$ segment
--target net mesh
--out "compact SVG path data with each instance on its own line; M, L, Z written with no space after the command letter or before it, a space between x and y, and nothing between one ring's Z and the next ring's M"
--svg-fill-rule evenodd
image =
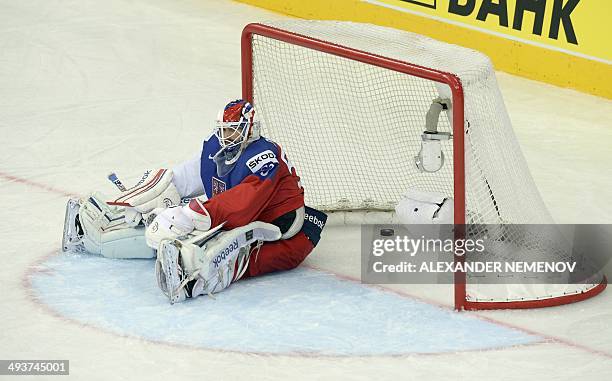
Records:
M262 122L262 134L281 144L297 168L304 184L306 203L324 210L380 209L392 210L404 192L411 188L453 196L453 160L451 139L442 143L445 162L441 170L434 173L423 173L417 169L414 159L421 147L421 135L425 128L425 116L434 98L451 98L450 90L447 85L261 36L255 35L253 39L253 100ZM359 50L454 74L460 78L465 94L466 205L471 223L546 223L551 221L528 171L510 124L489 59L476 51L436 41L423 36L387 28L348 22L308 21L285 21L268 24L277 28ZM442 112L437 131L452 132L450 113Z
M465 173L454 173L452 140L441 142L445 161L443 167L435 173L420 172L415 164L415 156L420 152L426 114L435 98L451 98L451 89L444 84L256 34L252 36L252 59L253 101L262 125L262 134L280 144L297 170L305 189L306 204L327 211L367 209L392 210L408 188L454 197L453 176L465 176L466 222L473 224L549 224L553 223L532 179L514 133L489 58L477 51L441 42L416 34L378 26L347 22L290 20L267 23L269 26L330 43L455 75L461 80L464 93L464 121L460 121L464 135ZM541 288L486 285L468 292L468 300L478 301L509 300L535 300L582 292L593 286L542 285ZM498 240L517 244L521 250L512 250L515 257L538 255L544 260L569 258L569 253L557 245L556 232L551 231L549 237L529 237L524 229L508 227L500 230ZM439 119L437 131L453 133L452 112L442 112Z

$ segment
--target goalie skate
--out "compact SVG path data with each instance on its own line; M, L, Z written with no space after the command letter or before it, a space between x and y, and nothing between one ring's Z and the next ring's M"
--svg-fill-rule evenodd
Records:
M185 289L185 274L179 262L180 258L180 242L176 240L173 241L168 240L160 242L160 247L157 254L157 258L155 266L156 276L159 287L162 291L169 299L171 304L184 301L187 297L187 292Z
M183 245L202 245L219 233L221 229L225 224L225 222L206 232L193 236L182 243L178 239L174 240L162 240L157 254L156 267L155 269L158 286L169 299L171 304L184 301L187 298L191 298L191 292L196 282L197 273L188 276L183 269L180 252Z
M84 233L79 220L80 203L78 199L70 199L67 203L66 208L64 226L62 244L62 251L65 252L70 251L77 252L81 252L85 251L84 245L82 241Z

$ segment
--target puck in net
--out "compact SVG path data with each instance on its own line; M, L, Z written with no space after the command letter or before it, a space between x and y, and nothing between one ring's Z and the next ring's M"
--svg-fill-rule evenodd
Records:
M393 236L394 234L394 230L389 228L385 228L380 230L380 235L383 236Z

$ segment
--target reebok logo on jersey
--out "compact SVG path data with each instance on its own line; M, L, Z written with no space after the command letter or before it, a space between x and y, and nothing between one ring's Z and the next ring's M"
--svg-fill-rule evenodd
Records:
M260 176L266 176L275 166L278 162L274 153L269 149L254 156L247 161L246 165L250 169L252 173L256 173L260 172Z
M318 227L318 228L323 229L324 225L324 221L322 221L315 216L307 213L305 213L304 218L306 220L312 223Z

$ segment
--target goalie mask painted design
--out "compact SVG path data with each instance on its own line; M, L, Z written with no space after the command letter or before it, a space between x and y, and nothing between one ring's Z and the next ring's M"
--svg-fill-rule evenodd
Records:
M236 161L245 147L251 142L259 138L259 123L254 120L255 111L252 105L248 102L241 99L230 102L219 112L216 123L215 133L220 143L222 149L214 156L222 158L225 164L231 164Z

